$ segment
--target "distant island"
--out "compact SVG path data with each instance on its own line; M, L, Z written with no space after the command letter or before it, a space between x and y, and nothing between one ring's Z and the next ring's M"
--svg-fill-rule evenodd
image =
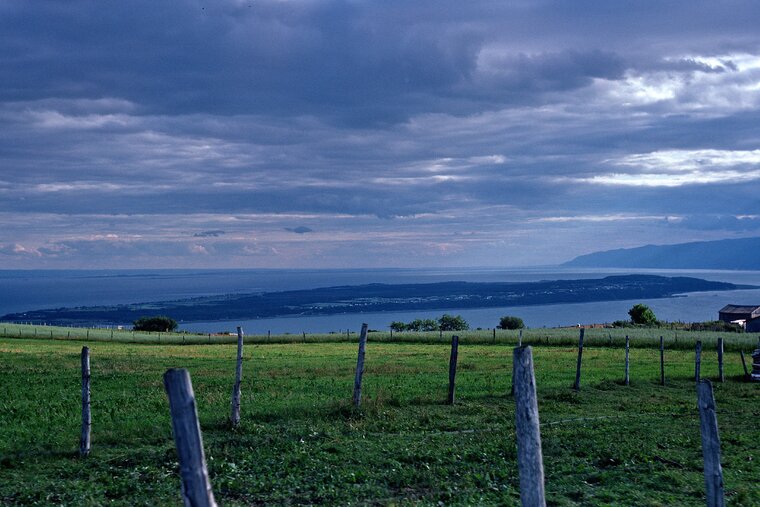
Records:
M687 277L669 277L646 275L624 275L593 279L508 283L474 283L457 281L425 284L377 284L203 297L171 301L104 306L46 309L4 315L0 320L12 322L45 322L57 325L111 325L127 324L145 315L166 315L183 322L204 321L242 320L301 315L328 315L348 313L479 308L662 298L695 291L718 291L757 288L753 286L711 281Z
M634 248L603 251L580 256L562 265L566 267L603 268L641 268L664 269L706 269L729 270L760 270L760 238L745 238L713 241L693 242L670 245L650 245Z

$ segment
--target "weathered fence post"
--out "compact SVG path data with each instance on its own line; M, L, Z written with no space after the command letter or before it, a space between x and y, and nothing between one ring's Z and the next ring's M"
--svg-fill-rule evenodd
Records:
M494 328L493 331L493 336L492 340L495 344L496 340L496 328Z
M663 336L660 336L660 359L661 385L665 386L665 380L664 359L664 340Z
M216 506L205 460L201 431L198 420L195 399L189 372L184 369L170 369L164 375L164 384L169 400L174 438L180 465L181 487L183 502L186 507L211 507Z
M748 369L746 363L745 356L743 351L740 351L740 353L742 364L744 371L744 373L745 379L749 378L749 374Z
M629 384L629 354L630 342L629 337L630 336L626 335L625 342L625 384L627 387Z
M238 339L237 344L237 354L235 380L232 391L231 412L231 417L230 419L232 427L237 427L240 421L241 384L242 377L243 345L243 333L242 329L239 325L237 328L237 335Z
M719 382L725 382L724 369L724 342L723 338L718 338L717 345L718 362L719 370Z
M90 371L90 365L89 348L85 346L81 350L82 397L82 420L79 452L82 457L88 456L90 452L91 442L90 436L92 423L91 418L90 383L91 376Z
M367 334L367 325L365 322L362 326L359 341L359 347L358 351L357 362L353 395L353 404L357 409L360 405L361 401L362 377L364 370L364 362Z
M448 404L454 404L455 398L455 383L458 354L458 347L459 337L455 334L452 338L451 346L449 370L449 377Z
M519 330L518 339L518 347L520 347L522 346L523 330L521 329Z
M580 328L579 341L577 363L575 381L573 387L577 392L580 388L580 382L582 359L583 343L585 328Z
M545 506L544 477L536 387L531 346L515 348L513 354L513 363L515 394L515 413L519 479L521 504L525 506Z
M723 507L725 503L723 488L723 482L722 469L720 461L720 445L715 404L712 386L709 380L702 380L697 385L697 392L703 455L707 507Z
M701 341L697 341L695 347L695 382L700 382L701 355L702 345Z

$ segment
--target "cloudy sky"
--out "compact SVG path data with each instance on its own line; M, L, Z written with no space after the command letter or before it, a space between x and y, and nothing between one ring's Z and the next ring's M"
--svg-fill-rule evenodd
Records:
M760 227L760 6L756 1L488 1L410 0L88 1L0 0L0 268L154 267L323 267L510 266L554 264L593 250L759 235Z

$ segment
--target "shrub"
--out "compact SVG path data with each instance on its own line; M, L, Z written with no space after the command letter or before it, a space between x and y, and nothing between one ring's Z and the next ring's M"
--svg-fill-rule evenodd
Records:
M510 330L521 329L525 327L522 319L518 317L514 316L504 316L500 318L499 327L501 329Z
M633 324L649 326L657 324L657 319L654 313L647 305L641 304L636 304L630 309L628 313Z
M178 326L177 322L172 318L165 316L153 316L151 317L145 316L139 318L133 322L133 329L136 331L148 331L167 332L174 331Z
M461 331L469 329L469 325L464 318L459 315L455 316L447 314L443 314L438 320L439 329L442 331Z
M403 322L397 321L395 321L390 323L390 330L398 332L402 332L406 330L406 324Z

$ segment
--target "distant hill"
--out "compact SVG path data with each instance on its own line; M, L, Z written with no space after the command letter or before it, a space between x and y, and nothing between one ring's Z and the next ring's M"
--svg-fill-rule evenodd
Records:
M612 267L619 268L687 269L756 270L760 270L760 238L746 238L684 243L672 245L649 245L636 248L602 251L580 256L562 265L564 266L602 268Z

